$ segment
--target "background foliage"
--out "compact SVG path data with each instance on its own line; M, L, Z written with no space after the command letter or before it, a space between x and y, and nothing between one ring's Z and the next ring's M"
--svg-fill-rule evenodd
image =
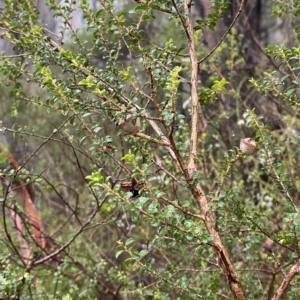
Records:
M299 77L300 59L299 36L299 1L205 1L171 0L72 2L50 0L45 2L4 0L0 2L1 54L0 64L1 178L4 187L1 198L0 279L0 299L291 299L299 299L299 205L300 201L299 152ZM240 138L251 137L258 143L260 150L254 155L245 157L238 149ZM140 132L127 133L120 125L130 115L135 126L141 121ZM46 243L37 241L34 229L42 233ZM38 214L28 208L26 194ZM18 161L18 167L12 163L12 157ZM22 220L18 227L16 215Z

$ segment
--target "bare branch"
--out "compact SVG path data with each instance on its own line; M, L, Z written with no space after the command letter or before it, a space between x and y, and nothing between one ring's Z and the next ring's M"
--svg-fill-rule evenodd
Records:
M294 277L298 274L299 274L300 268L300 259L296 261L296 262L291 268L284 278L281 284L276 292L273 297L272 300L279 300L287 289L289 287L290 283Z
M211 56L224 40L231 29L234 25L241 13L242 12L245 0L242 0L238 11L235 17L230 25L223 35L222 37L212 50L203 58L198 62L198 66L200 66L201 63Z

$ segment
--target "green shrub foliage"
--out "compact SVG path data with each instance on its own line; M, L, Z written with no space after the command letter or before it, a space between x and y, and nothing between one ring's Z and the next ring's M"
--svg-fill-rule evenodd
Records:
M0 57L0 143L0 176L3 188L1 194L0 299L105 299L109 300L148 299L299 299L300 252L299 247L300 231L299 114L300 110L299 77L300 59L298 14L300 3L279 1L193 1L189 0L95 1L46 1L42 7L37 1L4 0L0 5L0 46L4 52ZM251 138L257 152L247 155L239 149L240 139ZM35 230L40 230L45 242L38 241ZM44 16L53 16L52 24L46 22ZM12 164L12 157L18 162L18 166ZM34 206L39 216L31 212ZM39 228L38 217L43 225Z

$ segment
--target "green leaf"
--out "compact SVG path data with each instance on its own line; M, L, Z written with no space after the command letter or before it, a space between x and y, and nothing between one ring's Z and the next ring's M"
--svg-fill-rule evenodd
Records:
M125 250L121 250L117 252L115 256L116 258L117 260L118 258L121 254L125 252Z
M150 252L146 249L143 249L145 250L140 251L139 255L141 256L139 257L143 257L145 256Z
M121 158L121 159L129 162L133 162L135 161L135 157L134 154L130 153L132 152L130 150L126 155Z
M144 14L142 18L144 20L151 19L155 19L155 16L153 15L148 14Z
M130 238L126 240L125 245L127 247L136 241L132 238Z
M160 209L160 205L156 202L152 202L148 207L148 212L153 214L158 213Z
M84 142L88 137L89 136L85 136L81 138L79 142L79 145L82 145Z

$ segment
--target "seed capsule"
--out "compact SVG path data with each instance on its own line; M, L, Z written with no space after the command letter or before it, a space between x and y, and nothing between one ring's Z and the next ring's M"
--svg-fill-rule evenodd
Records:
M137 118L134 125L133 120L133 116L131 115L126 115L128 116L124 119L120 119L119 124L118 122L118 127L123 130L129 133L134 134L139 132L140 131L141 123L140 118Z
M243 154L250 155L251 155L258 151L259 149L258 145L257 144L254 140L255 139L249 138L244 138L246 139L241 139L240 144L240 150L241 150Z

